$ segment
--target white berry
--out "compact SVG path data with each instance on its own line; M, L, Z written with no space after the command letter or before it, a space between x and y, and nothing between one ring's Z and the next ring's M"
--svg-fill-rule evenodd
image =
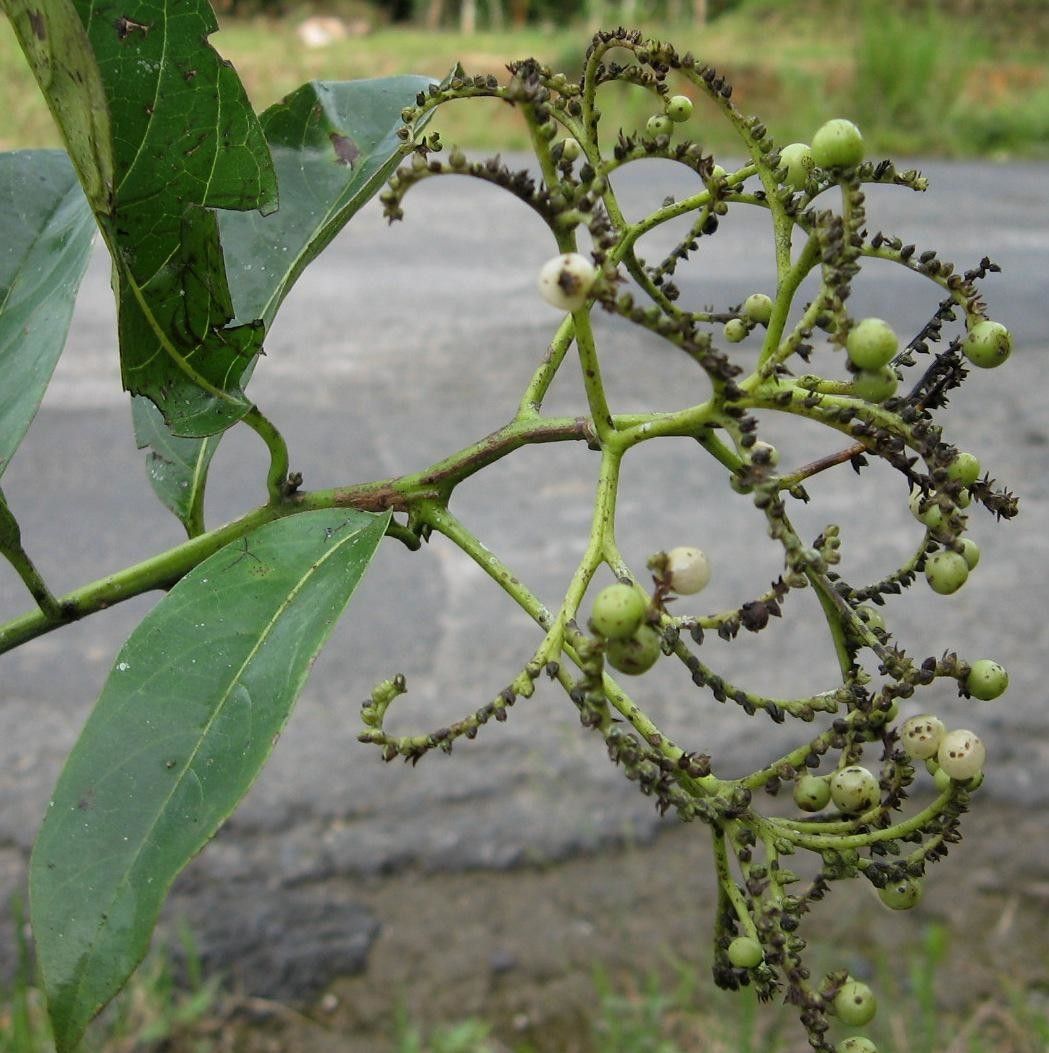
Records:
M710 564L704 552L698 548L683 546L672 549L667 553L666 572L672 590L681 595L692 595L699 592L709 583L711 576Z
M981 740L972 731L960 729L946 733L941 741L937 754L937 760L942 771L953 780L964 781L971 779L982 771L986 757L986 750Z
M840 811L851 813L864 811L878 804L880 800L880 790L877 778L867 769L857 764L836 771L830 778L831 798Z
M904 751L913 759L925 760L935 755L945 734L945 726L939 718L928 714L924 714L910 718L905 722L900 732L900 738Z
M539 273L538 283L540 292L544 299L558 309L566 311L576 311L584 305L598 275L592 262L579 253L567 253L552 258L545 263Z

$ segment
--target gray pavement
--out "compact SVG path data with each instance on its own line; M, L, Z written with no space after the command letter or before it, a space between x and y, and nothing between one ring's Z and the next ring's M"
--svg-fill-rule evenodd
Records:
M527 658L539 637L478 569L437 538L419 554L387 542L321 658L271 762L234 817L177 884L173 911L187 915L216 959L240 959L243 979L256 991L306 991L332 974L362 966L380 920L355 901L354 883L400 872L498 868L560 859L628 837L643 840L667 823L607 762L600 742L580 728L570 703L549 685L450 757L429 756L416 768L382 764L373 749L356 744L358 704L374 682L399 670L409 678L396 727L437 727L490 699ZM389 229L370 206L299 283L271 336L251 393L284 431L308 488L420 468L507 421L559 318L534 293L534 275L554 246L531 212L466 180L435 180L412 191L405 221ZM1004 267L984 285L991 313L1011 327L1017 348L1008 367L980 374L953 399L947 432L1020 496L1022 516L998 529L979 511L970 532L984 550L981 566L963 590L946 599L917 587L887 607L889 625L910 653L993 657L1008 665L1013 685L1001 701L973 706L943 687L924 696L921 706L984 735L991 759L986 794L1026 809L1049 803L1049 713L1041 665L1049 637L1044 608L1049 563L1045 303L1049 287L1049 216L1046 165L932 164L928 195L881 188L870 195L872 224L966 267L987 253ZM106 262L96 255L84 285L67 352L30 434L5 477L5 493L48 580L61 592L179 542L180 531L151 495L119 386ZM156 597L144 597L42 638L0 659L0 901L21 885L27 853L57 773L107 675L115 650ZM751 502L730 492L722 472L685 440L645 445L627 461L620 507L620 542L636 567L655 548L697 543L711 554L715 574L703 605L721 610L760 592L781 568ZM453 508L548 603L555 605L585 544L597 459L580 445L524 450L460 488ZM842 525L846 577L869 581L894 566L918 537L897 478L876 468L857 489L847 467L822 475L795 521L813 538L829 521ZM800 739L796 730L746 718L697 692L669 663L639 684L637 695L684 745L713 754L718 772L736 775ZM832 686L835 667L811 595L793 594L784 619L757 637L708 644L709 663L753 689L784 694ZM699 383L695 368L628 327L598 318L611 402L616 409L671 408ZM724 305L772 285L763 214L735 209L683 282L683 298ZM893 318L902 333L923 323L937 301L933 285L888 266L870 266L856 285L856 312ZM207 519L215 525L262 500L263 452L250 435L226 439L213 469ZM620 191L631 208L688 190L680 175L654 162L623 172ZM838 446L812 424L769 419L763 433L797 464ZM8 567L0 567L0 617L26 609L25 591ZM584 412L580 385L566 376L551 393L552 412Z

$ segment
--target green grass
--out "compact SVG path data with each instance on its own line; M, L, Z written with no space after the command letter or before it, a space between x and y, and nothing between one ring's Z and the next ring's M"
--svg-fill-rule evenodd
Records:
M1043 50L1029 42L1049 39L1049 7L1010 28L1006 14L995 20L995 34L988 33L987 14L949 19L912 3L904 10L891 2L751 0L705 27L643 25L644 31L667 38L716 65L735 85L735 98L746 111L761 114L778 142L807 141L816 126L830 116L849 115L861 123L871 152L955 156L1049 156L1049 72ZM311 79L347 79L414 72L441 76L459 59L471 73L504 73L506 61L532 55L564 72L576 72L590 32L586 27L517 30L471 36L385 27L314 50L303 47L294 34L295 18L284 20L226 20L213 42L238 70L257 109L261 109ZM58 144L49 116L5 21L0 26L0 95L10 103L0 113L0 148ZM516 149L527 145L522 123L504 104L482 102L452 104L440 113L438 125L446 141L481 150ZM640 127L652 112L653 99L639 90L610 90L603 99L606 124ZM688 129L714 151L739 150L726 122L701 106Z
M121 993L91 1026L78 1053L143 1053L168 1049L182 1053L209 1053L217 1048L212 1039L222 983L222 976L204 977L200 958L191 935L185 929L179 934L181 968L176 976L172 955L162 950L150 955ZM34 975L21 909L16 905L12 912L18 960L15 976L9 990L0 989L0 1053L54 1053L54 1045L42 993Z
M797 1053L806 1047L792 1010L778 1004L760 1005L750 989L731 994L714 989L705 970L677 961L658 974L611 976L598 968L593 978L594 1002L584 1037L568 1040L545 1034L538 1046L515 1037L512 1022L489 1022L470 1017L425 1029L402 1009L395 1012L387 1041L375 1053L758 1053ZM953 955L948 929L933 924L924 930L917 945L898 954L867 957L856 947L853 968L872 974L881 1007L868 1032L883 1053L1044 1053L1049 1047L1049 1002L1045 991L1004 975L974 1004L953 1008L945 968ZM307 1024L314 1030L284 1030L277 1040L281 1047L307 1053L318 1024L290 1008L223 993L217 977L205 978L192 940L183 936L178 982L170 954L153 952L125 990L90 1028L82 1053L216 1053L273 1049L273 1018ZM21 963L13 988L0 994L0 1053L54 1053L39 991L34 982L25 942L19 935ZM840 959L840 947L814 947L815 966ZM338 1038L337 1018L331 1018L325 1039Z

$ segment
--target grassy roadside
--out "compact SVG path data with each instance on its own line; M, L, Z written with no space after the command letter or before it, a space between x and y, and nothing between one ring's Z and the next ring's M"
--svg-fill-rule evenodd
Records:
M903 15L887 4L781 4L754 0L705 28L644 25L645 32L666 38L713 63L732 80L740 106L763 117L779 143L808 139L813 129L830 116L848 114L861 123L872 152L932 156L1049 157L1049 66L1039 40L1049 36L1049 27L988 27L985 16L947 19L928 12ZM503 72L506 60L532 55L567 73L577 72L590 29L532 29L471 36L386 27L318 49L306 49L295 35L296 19L226 21L213 42L236 66L257 109L263 108L310 79L348 79L414 72L441 75L459 59L471 73ZM0 27L0 96L9 102L0 112L0 149L58 144L48 115L5 21ZM446 141L486 150L524 148L523 129L505 105L483 103L449 106L437 124ZM650 96L634 91L604 101L607 122L638 127L652 112ZM705 146L715 151L735 145L721 119L692 125ZM704 122L702 107L693 122Z
M474 1017L424 1027L402 1008L395 1012L375 1053L536 1053L553 1049L563 1053L796 1053L803 1039L785 1007L760 1006L751 991L731 994L714 990L694 964L670 960L660 972L608 974L598 966L589 982L593 1000L590 1014L569 1031L538 1043L515 1037L516 1020L491 1023ZM331 994L305 1013L274 1002L224 993L216 976L205 980L187 942L181 954L183 980L176 984L170 958L155 951L118 998L89 1030L83 1053L300 1053L326 1053L352 1038L340 1021L338 1000ZM883 1000L875 1023L864 1029L885 1053L1041 1053L1049 1047L1049 1008L1044 997L1000 975L988 997L961 1010L943 1007L941 993L949 984L941 969L950 947L947 928L931 923L901 957L871 956ZM0 1000L0 1053L54 1053L39 992L24 976Z

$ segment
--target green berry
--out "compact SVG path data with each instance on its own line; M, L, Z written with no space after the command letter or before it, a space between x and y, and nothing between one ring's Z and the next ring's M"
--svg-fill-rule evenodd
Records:
M649 136L653 138L658 138L662 136L668 137L672 134L674 122L668 116L662 115L654 115L647 120L646 125L646 131Z
M895 371L890 367L886 366L876 370L860 370L853 379L851 384L852 394L870 403L882 403L894 395L897 389L899 381Z
M978 546L972 539L966 538L962 538L958 540L962 547L962 554L970 571L974 569L978 564L980 559L980 551Z
M869 628L877 630L885 630L885 625L884 619L880 611L870 605L865 605L858 608L856 612Z
M873 1041L864 1036L854 1036L844 1039L835 1046L835 1053L878 1053L877 1047Z
M606 646L606 659L613 668L628 675L641 675L653 666L662 653L662 637L651 625L643 624L632 637L620 640L609 640Z
M740 936L733 939L729 945L727 952L729 960L734 967L752 969L759 965L764 959L763 951L759 942L754 938L747 936Z
M1011 336L1007 328L998 322L987 320L981 320L972 327L962 345L962 351L972 364L982 368L992 368L1001 364L1007 360L1011 352Z
M982 771L986 757L986 750L981 740L972 731L960 729L946 733L942 740L937 753L937 760L942 771L951 779L957 781L965 781L971 779Z
M965 486L970 486L979 478L981 471L980 461L973 454L963 451L959 451L956 456L950 463L946 470L949 478L959 482Z
M680 95L675 95L668 100L666 106L666 115L673 123L680 123L688 120L693 111L693 102L688 96Z
M575 311L584 306L597 276L596 269L591 261L579 253L567 253L549 259L540 270L538 282L540 293L549 303L563 311Z
M907 719L900 731L900 741L904 750L911 759L926 760L934 756L945 733L945 724L938 718L927 713Z
M858 981L851 980L843 984L833 999L833 1010L841 1021L848 1026L861 1026L870 1022L875 1015L877 1007L875 996L867 985Z
M725 337L729 342L736 343L743 341L749 333L749 328L744 320L737 318L732 318L724 325L724 333Z
M666 574L671 590L681 595L692 595L701 591L710 582L711 572L709 561L703 551L695 547L681 546L670 550L667 554L666 563Z
M926 495L916 486L912 491L909 500L909 508L916 519L928 528L935 537L945 538L949 536L949 529L948 518L943 509L937 501L935 494Z
M629 585L620 583L609 586L601 590L595 598L590 623L593 631L608 640L622 640L633 636L639 628L646 613L648 605L638 590Z
M858 765L852 765L832 773L830 780L830 792L832 800L840 811L848 813L862 812L877 805L880 800L880 790L877 778L867 769Z
M883 904L893 910L907 910L912 908L920 902L924 892L924 885L920 878L905 878L890 883L878 890L878 894Z
M721 164L716 164L711 167L710 176L711 180L723 181L728 174L726 169Z
M839 118L830 120L820 127L813 136L811 150L813 160L816 165L823 168L851 168L860 163L864 156L864 144L861 132L853 122Z
M792 143L782 148L780 152L780 166L786 170L785 183L796 190L804 189L810 178L815 165L810 147L804 143Z
M859 368L865 370L878 370L887 365L898 352L899 342L895 332L886 322L879 318L871 317L862 320L850 330L846 339L846 350L851 361Z
M774 303L770 297L762 293L754 293L747 297L742 306L742 314L754 324L767 325L771 318Z
M1009 683L1009 677L1005 668L995 661L988 659L981 659L971 664L969 673L966 679L966 688L971 695L981 700L992 700L997 698L1005 692Z
M964 556L950 550L943 550L935 553L927 559L925 569L926 577L932 589L937 593L947 595L956 592L968 580L969 566Z
M826 807L830 800L831 794L829 778L806 774L795 780L793 795L794 802L802 810L808 812L817 812Z
M567 138L562 142L561 160L568 162L573 162L581 156L582 152L581 146L575 138Z

